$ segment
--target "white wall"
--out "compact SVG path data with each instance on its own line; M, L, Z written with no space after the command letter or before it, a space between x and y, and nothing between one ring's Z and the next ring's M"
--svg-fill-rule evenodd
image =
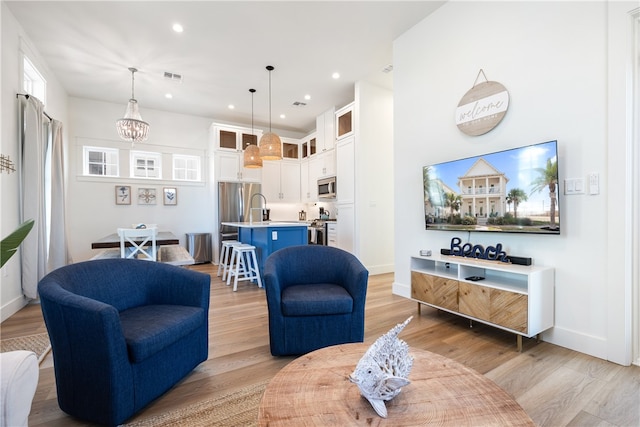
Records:
M47 89L45 111L54 118L61 121L66 125L67 119L67 94L35 50L19 24L4 2L0 3L1 38L1 57L0 78L1 82L0 111L0 154L8 155L15 164L18 158L18 104L16 93L25 93L22 89L22 53L26 54L42 74L47 82ZM0 318L2 322L26 304L21 288L19 255L15 255L2 268L0 274ZM19 171L11 173L4 172L0 173L0 235L2 239L16 229L20 223L18 206L19 182ZM67 130L63 127L63 138L67 140Z
M448 247L453 236L485 245L502 242L508 254L532 257L535 264L555 266L556 280L555 327L542 336L545 340L592 355L626 364L630 361L622 345L613 350L610 345L621 340L611 335L610 310L626 310L623 298L626 283L608 270L607 259L618 260L617 251L624 246L624 232L614 225L623 222L620 206L609 206L612 200L623 200L624 181L610 182L611 169L625 166L607 163L607 157L619 158L619 149L626 142L608 139L607 104L624 101L624 95L608 92L608 59L615 49L625 49L607 43L611 25L626 25L620 6L615 6L616 19L606 17L615 9L602 2L448 2L397 40L394 45L395 201L395 294L410 295L409 257L424 248L436 251ZM559 142L559 179L584 177L593 171L600 174L600 195L560 195L561 236L478 233L467 234L424 230L421 168L426 165L555 139ZM503 121L492 132L476 137L466 136L457 129L454 120L455 109L462 96L471 88L480 68L489 79L502 83L510 93L510 107ZM606 300L618 300L618 307L608 307ZM612 329L629 330L619 321ZM621 8L628 12L634 5L629 1Z
M394 236L392 227L394 215L393 190L393 93L387 89L365 82L357 82L355 89L355 146L356 168L355 172L356 194L356 252L362 262L373 275L393 271L394 251Z

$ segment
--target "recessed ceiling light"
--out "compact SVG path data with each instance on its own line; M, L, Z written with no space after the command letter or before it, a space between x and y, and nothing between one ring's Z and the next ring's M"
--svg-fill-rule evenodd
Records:
M312 97L308 94L307 93L304 97L305 100L310 100L311 98Z
M286 115L284 114L280 114L280 116L278 116L282 119L285 119L286 117Z
M177 23L175 23L174 25L173 23L172 29L177 33L182 33L184 30L181 24Z
M228 109L232 110L236 108L235 107L233 104L229 104L228 107Z
M334 79L338 79L340 78L340 74L338 72L334 72L332 75L333 80Z
M173 97L171 93L166 93L165 96L165 98L170 99L174 98Z

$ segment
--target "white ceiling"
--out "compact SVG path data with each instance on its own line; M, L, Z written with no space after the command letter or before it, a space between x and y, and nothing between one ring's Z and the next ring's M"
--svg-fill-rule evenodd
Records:
M272 124L274 128L305 133L315 129L315 117L332 106L339 107L353 100L354 82L364 80L391 88L392 74L381 71L392 62L392 41L442 4L434 1L357 1L353 2L307 1L274 2L270 1L69 1L4 1L51 70L70 96L120 103L124 110L131 93L131 77L128 67L136 67L135 94L144 120L146 108L207 117L220 121L251 123L251 88L255 88L254 119L256 127L269 127L269 74L265 67L272 64ZM183 75L183 83L177 83L164 78L164 71ZM184 33L174 33L171 26L177 22L183 25ZM306 107L296 107L292 105L295 101L306 102ZM331 78L333 71L341 74L339 81ZM165 99L166 92L173 93L173 99ZM229 103L235 105L234 111L228 108ZM304 94L312 95L307 102Z

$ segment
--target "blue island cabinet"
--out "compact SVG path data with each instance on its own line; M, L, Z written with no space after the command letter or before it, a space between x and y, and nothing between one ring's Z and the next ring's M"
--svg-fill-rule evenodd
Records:
M256 253L261 275L263 274L264 263L267 257L272 253L283 248L296 245L304 245L308 244L307 228L306 224L297 226L272 224L267 226L261 225L250 226L244 225L239 228L239 240L243 243L247 243L256 247Z

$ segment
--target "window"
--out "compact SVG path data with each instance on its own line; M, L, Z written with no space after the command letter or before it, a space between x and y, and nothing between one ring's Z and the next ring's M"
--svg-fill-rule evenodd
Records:
M177 155L173 155L173 180L196 181L201 181L201 166L200 157L187 155Z
M131 178L138 178L159 179L162 177L161 158L161 154L159 153L132 151L131 154Z
M34 96L44 103L46 105L46 80L26 56L23 56L23 89L26 93Z
M116 177L119 176L118 156L119 158L118 150L109 148L83 146L83 175Z

